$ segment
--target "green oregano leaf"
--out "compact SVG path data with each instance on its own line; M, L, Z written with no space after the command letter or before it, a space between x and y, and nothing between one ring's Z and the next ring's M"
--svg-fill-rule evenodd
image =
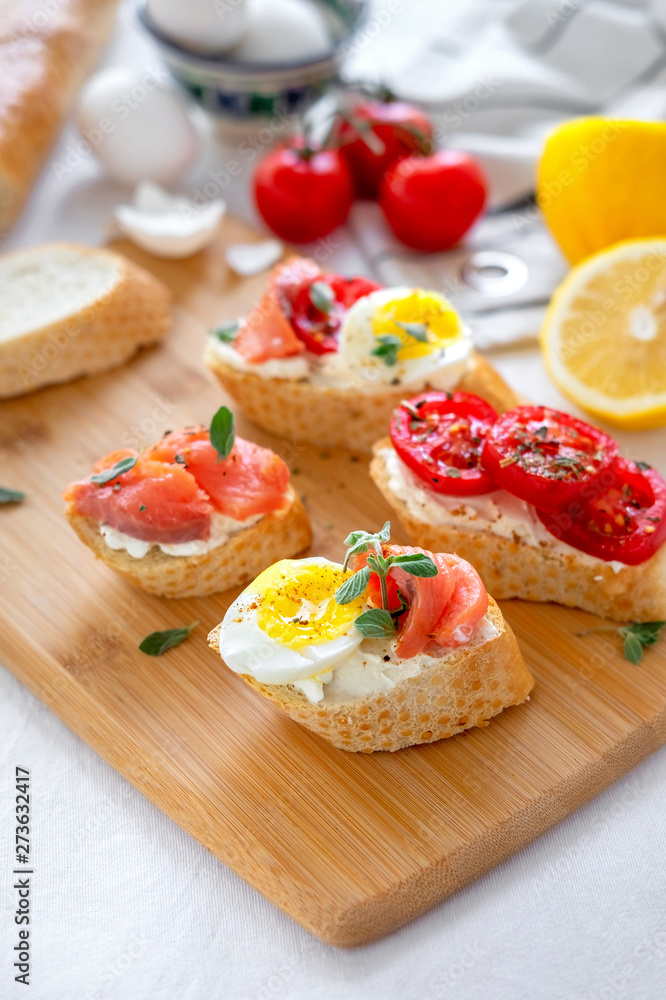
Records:
M415 322L401 322L396 320L395 325L405 331L409 336L418 341L426 343L428 342L428 328L425 323Z
M309 296L312 303L319 311L325 314L329 314L335 300L335 296L333 291L328 284L322 281L316 281L310 287L309 292Z
M232 451L235 439L235 427L233 414L225 405L218 409L211 422L210 431L210 440L218 455L218 461L226 459Z
M131 470L136 464L138 456L132 456L119 461L111 468L90 476L90 481L100 486L112 481L121 475Z
M0 487L0 504L19 503L25 499L25 495L23 492L14 490L8 488Z
M387 366L394 366L398 360L398 353L403 344L402 340L396 335L390 334L381 335L376 338L377 344L371 352L371 355L381 358Z
M400 566L405 571L412 575L425 578L430 577L434 577L438 575L439 570L436 564L430 557L420 553L414 553L412 554L400 554L392 558L392 565Z
M642 660L643 652L643 645L638 637L631 633L627 633L624 639L623 650L625 658L634 664L638 664Z
M341 605L347 604L359 597L364 591L368 585L370 574L369 566L365 566L346 581L339 587L335 594L336 602Z
M222 325L211 331L212 335L216 336L222 343L233 343L237 336L240 326L239 320L236 320Z
M139 646L140 651L147 655L154 656L161 655L170 649L180 644L188 638L192 631L200 622L196 621L189 626L154 632L143 639Z
M390 614L387 610L376 608L362 613L354 622L355 628L364 636L370 638L381 638L394 635L396 630L394 622Z

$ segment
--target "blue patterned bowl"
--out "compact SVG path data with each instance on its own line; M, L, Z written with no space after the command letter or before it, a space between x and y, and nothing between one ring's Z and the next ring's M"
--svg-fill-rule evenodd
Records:
M328 23L333 41L330 51L313 59L265 63L241 63L225 56L208 56L193 51L165 37L154 24L143 5L139 8L139 19L158 45L169 70L206 111L229 122L252 123L277 115L293 114L303 111L321 96L336 76L346 48L367 13L367 0L318 0L317 5Z

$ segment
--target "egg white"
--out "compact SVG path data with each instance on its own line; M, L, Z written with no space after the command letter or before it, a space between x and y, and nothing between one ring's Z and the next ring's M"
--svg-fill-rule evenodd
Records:
M225 614L220 632L219 645L220 654L229 668L236 673L252 675L258 682L270 684L286 684L313 678L329 670L347 658L364 640L351 621L344 634L322 643L303 646L299 651L282 645L261 629L258 623L258 608L251 608L257 601L258 593L252 583L233 603ZM341 568L338 564L324 558L297 560L304 567L315 565L330 565Z

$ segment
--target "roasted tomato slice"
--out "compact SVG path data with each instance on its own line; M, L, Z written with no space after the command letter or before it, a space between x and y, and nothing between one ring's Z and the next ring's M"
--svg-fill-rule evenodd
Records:
M580 496L584 487L595 482L605 470L610 468L618 452L617 443L602 431L568 414L543 406L522 406L508 411L497 420L486 440L482 454L483 465L499 486L543 511L552 512L561 510Z
M326 274L309 283L300 290L294 303L291 318L291 324L296 333L309 351L316 354L321 354L338 351L338 333L345 314L358 299L379 289L383 286L364 278L356 277L347 278L334 274Z
M666 540L666 484L660 474L650 467L618 457L611 468L607 469L596 482L586 486L580 500L554 513L537 512L541 521L552 535L580 550L605 561L614 560L634 566L649 559Z
M481 453L484 442L497 419L496 411L484 400L473 394L462 392L451 393L430 391L402 403L393 413L390 430L393 446L404 463L436 492L452 495L476 495L486 493L497 488L492 476L481 464Z

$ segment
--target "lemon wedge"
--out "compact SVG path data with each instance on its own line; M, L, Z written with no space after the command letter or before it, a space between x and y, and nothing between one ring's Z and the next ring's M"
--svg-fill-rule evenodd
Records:
M552 380L576 405L615 426L628 429L643 429L666 424L666 237L622 241L589 257L573 269L554 294L542 327L540 337L545 366Z
M563 122L547 139L538 168L537 199L552 234L571 263L576 264L589 255L622 240L660 236L666 232L666 199L662 196L666 171L666 123L596 118L584 118Z

